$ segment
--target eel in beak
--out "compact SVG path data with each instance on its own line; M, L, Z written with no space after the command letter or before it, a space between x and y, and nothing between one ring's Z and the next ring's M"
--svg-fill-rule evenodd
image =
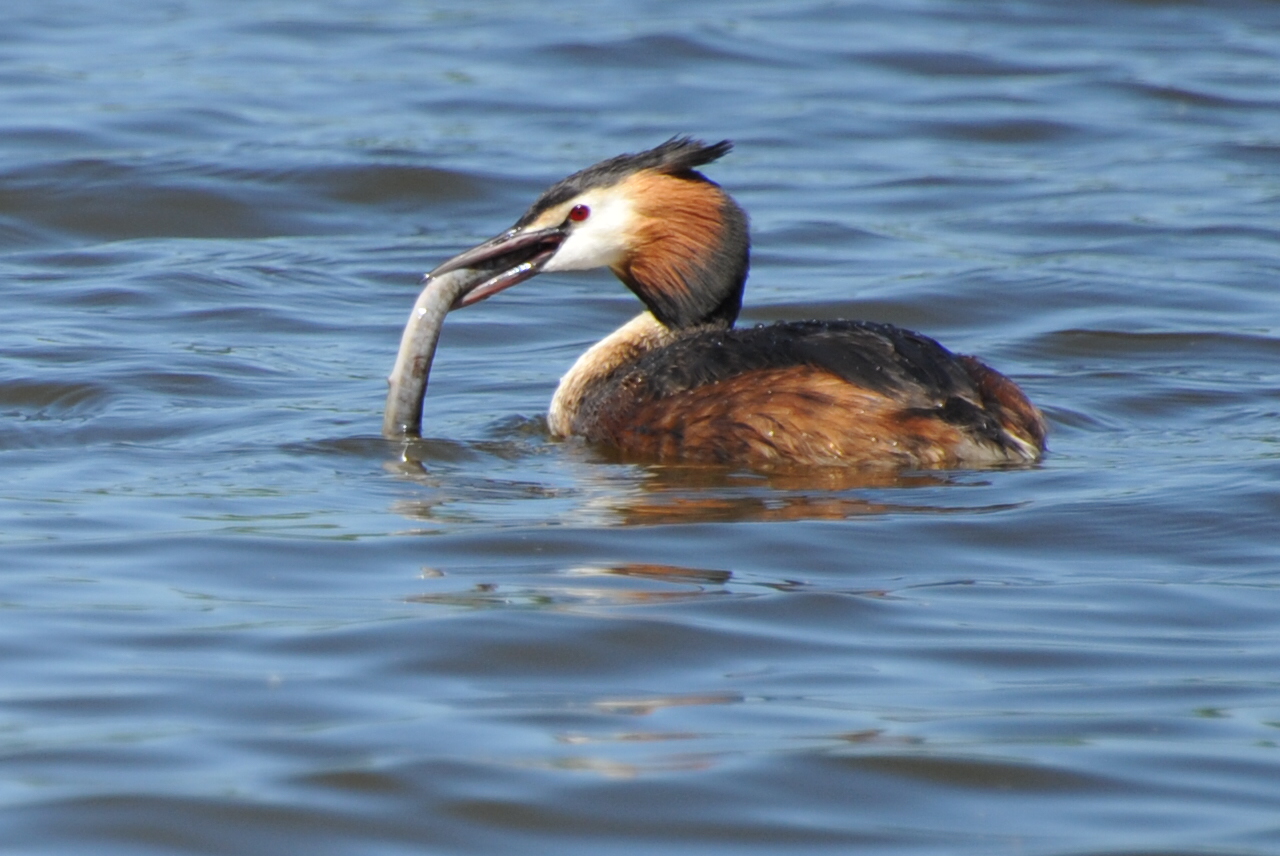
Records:
M451 310L476 303L538 274L558 249L566 234L562 227L527 230L516 227L449 259L424 277L424 286L413 308L403 333L395 365L390 376L382 432L389 439L420 436L423 404L430 370L445 316Z

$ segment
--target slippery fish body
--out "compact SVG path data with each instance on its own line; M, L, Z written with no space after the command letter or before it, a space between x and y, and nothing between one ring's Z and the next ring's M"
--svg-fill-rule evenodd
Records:
M420 435L424 397L431 367L444 319L449 311L481 301L536 275L556 251L566 234L564 228L559 226L532 229L512 228L446 261L425 276L423 287L404 330L395 365L390 376L382 434L390 439Z
M403 333L395 365L388 379L389 383L382 434L388 438L420 435L423 403L430 371L445 316L475 285L479 272L467 267L435 275L429 274L424 277L424 286L413 307Z
M542 230L532 233L507 232L446 262L424 277L424 286L413 308L403 333L396 361L390 377L382 434L389 438L420 436L423 404L430 371L445 316L452 310L486 299L535 275L552 253L560 237L558 230Z

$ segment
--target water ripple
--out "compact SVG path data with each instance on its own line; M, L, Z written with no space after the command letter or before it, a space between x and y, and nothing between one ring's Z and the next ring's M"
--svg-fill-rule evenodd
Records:
M0 13L0 264L6 299L0 350L0 655L0 848L29 853L709 853L713 851L941 854L1274 853L1277 836L1277 518L1280 514L1280 302L1276 298L1277 10L1260 2L906 3L520 4L410 3L154 4L53 3ZM848 317L904 324L986 360L1021 383L1052 421L1051 453L1039 467L942 473L776 472L647 465L548 435L544 414L558 379L582 350L636 313L638 302L608 274L546 275L450 317L433 372L425 439L393 443L378 435L387 373L423 270L508 226L548 183L598 160L680 134L735 140L733 155L704 168L751 212L755 246L743 322Z

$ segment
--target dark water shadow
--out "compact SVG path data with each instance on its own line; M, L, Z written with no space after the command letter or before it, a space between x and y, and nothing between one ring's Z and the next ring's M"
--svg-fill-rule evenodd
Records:
M406 602L444 606L469 610L508 609L533 609L572 610L605 607L650 606L715 596L720 597L733 594L729 588L733 575L732 571L651 563L589 563L555 570L547 574L528 574L472 584L461 590L454 588L455 583L443 582L444 590L418 593L405 597ZM424 579L447 576L444 572L423 573Z
M892 514L971 513L1005 511L1019 506L1013 503L955 506L932 503L893 502L875 498L845 495L839 491L887 487L904 489L961 485L945 478L905 477L895 480L850 481L844 488L835 488L821 480L796 484L793 476L787 488L766 484L745 494L737 492L691 493L686 490L651 489L648 496L619 503L615 508L622 526L643 526L700 523L804 521L809 520L844 520L857 517Z
M614 526L644 526L706 523L835 520L886 514L990 513L1018 508L1020 503L953 503L940 501L937 489L987 487L994 472L1027 467L1004 467L985 470L911 471L880 467L813 467L750 471L728 467L634 463L576 440L556 442L523 424L510 427L502 439L478 442L415 438L395 444L397 457L384 463L387 472L427 489L421 495L397 500L394 512L427 523L466 523L469 515L458 506L473 501L555 500L578 507L579 514L560 507L544 512L559 524L577 519ZM906 491L923 491L918 502L905 501ZM492 525L503 521L475 518L470 521ZM510 478L513 467L526 478ZM518 517L525 518L531 509L526 507Z

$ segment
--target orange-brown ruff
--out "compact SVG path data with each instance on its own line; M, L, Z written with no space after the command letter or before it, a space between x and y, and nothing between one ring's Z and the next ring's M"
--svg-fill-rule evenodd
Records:
M576 435L617 448L627 458L768 467L779 465L876 465L929 468L1037 461L1045 449L1046 422L1014 382L972 357L955 355L928 337L885 324L855 321L807 321L735 329L748 268L749 244L746 216L724 190L694 169L727 153L730 142L709 145L687 138L676 138L645 152L613 158L568 177L545 192L511 230L439 267L434 274L474 266L479 280L456 305L467 305L540 272L609 267L648 309L586 352L563 378L551 404L549 426L556 436Z

